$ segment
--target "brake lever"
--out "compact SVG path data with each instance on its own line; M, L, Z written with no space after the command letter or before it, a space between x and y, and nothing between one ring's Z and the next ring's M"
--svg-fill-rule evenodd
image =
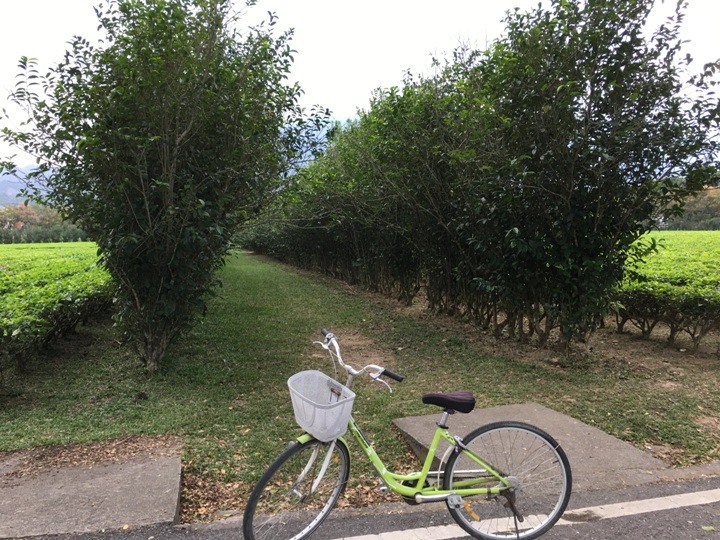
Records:
M377 382L381 383L387 387L390 393L394 392L393 391L392 387L384 380L380 378L382 374L383 373L379 372L377 373L372 373L371 372L370 377Z

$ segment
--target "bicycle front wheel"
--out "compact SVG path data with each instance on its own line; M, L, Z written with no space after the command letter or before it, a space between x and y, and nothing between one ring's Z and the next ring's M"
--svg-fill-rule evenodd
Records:
M472 432L462 442L467 449L490 465L507 480L512 488L503 490L497 495L481 495L463 498L460 505L457 500L448 502L448 508L455 521L474 538L493 540L510 538L531 539L536 538L548 531L562 515L569 501L572 485L570 466L564 451L552 437L540 429L525 423L506 421L486 425ZM444 479L444 488L450 490L462 481L467 488L468 478L482 478L486 487L503 487L503 482L491 480L491 476L464 452L453 452L447 463Z
M314 439L302 444L294 442L269 467L251 493L244 513L243 528L245 540L302 540L314 532L327 516L344 490L349 476L349 453L346 445L340 438L333 443L323 443Z

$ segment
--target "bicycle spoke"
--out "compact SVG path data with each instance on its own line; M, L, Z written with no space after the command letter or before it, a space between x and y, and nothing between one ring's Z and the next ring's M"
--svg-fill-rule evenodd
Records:
M495 471L503 473L503 482L498 481L495 485L501 489L501 494L494 496L478 496L465 498L463 506L450 509L452 515L463 528L477 538L495 539L510 538L534 539L549 529L559 518L567 504L570 495L571 479L567 458L554 440L542 431L528 425L516 422L499 422L479 429L467 436L462 442L472 453L486 461ZM455 470L468 469L473 460L461 453L449 458L446 472L445 489L451 489L455 478ZM457 478L462 483L466 479Z
M243 526L246 540L300 540L310 535L326 517L344 489L349 469L349 457L345 443L325 444L313 440L308 443L291 448L278 458L254 489L247 506Z

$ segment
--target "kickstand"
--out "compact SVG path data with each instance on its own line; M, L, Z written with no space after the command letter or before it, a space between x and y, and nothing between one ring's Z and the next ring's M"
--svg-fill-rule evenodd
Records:
M520 539L519 524L520 523L524 522L524 518L518 511L515 505L514 497L515 499L514 493L509 496L506 495L507 502L504 506L511 509L513 515L517 538Z

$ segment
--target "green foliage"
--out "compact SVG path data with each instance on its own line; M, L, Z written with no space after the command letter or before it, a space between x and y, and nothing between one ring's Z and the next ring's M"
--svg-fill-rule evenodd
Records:
M86 240L86 234L76 226L63 220L57 211L41 205L20 205L0 207L0 244L23 243L58 242L82 241Z
M534 334L543 344L558 327L564 340L587 337L611 303L613 286L623 278L626 262L642 255L637 239L668 217L680 212L686 195L699 191L713 176L717 149L718 101L708 90L716 81L714 66L707 66L699 78L686 74L686 61L679 60L681 9L647 41L645 25L652 3L648 0L555 1L548 8L508 14L506 35L487 51L457 50L451 61L437 65L437 75L426 79L408 78L403 89L378 90L368 111L336 132L325 156L303 172L271 214L273 226L257 228L243 236L248 246L409 300L422 284L434 310L465 314L489 328L525 339ZM688 96L683 87L688 81L698 95Z
M34 187L46 186L47 191L34 194L80 225L99 246L102 262L119 285L120 319L149 370L156 369L168 345L205 305L203 298L216 285L214 274L223 261L236 227L257 210L289 165L304 156L307 128L321 124L321 119L304 120L296 104L299 87L285 82L292 60L288 33L276 37L273 33L274 18L242 35L236 30L229 0L114 0L96 10L105 38L98 49L79 36L73 39L63 61L42 77L33 62L23 58L19 84L12 97L29 112L24 132L5 129L5 138L40 158L42 164L27 177ZM40 85L47 90L47 97L38 93Z
M708 332L720 330L720 233L714 231L680 232L663 231L651 234L660 247L657 252L634 264L624 280L618 287L615 293L618 328L622 332L628 321L639 329L643 337L648 337L660 322L669 328L669 342L673 343L680 332L688 334L696 349Z
M108 306L112 298L113 289L109 275L97 263L97 247L91 243L75 243L71 244L53 244L0 246L0 331L0 374L13 360L21 366L36 351L55 337L71 330L80 322L93 313Z
M670 230L720 230L720 190L716 187L712 187L685 201L685 208L682 216L674 217L668 221L666 228Z

